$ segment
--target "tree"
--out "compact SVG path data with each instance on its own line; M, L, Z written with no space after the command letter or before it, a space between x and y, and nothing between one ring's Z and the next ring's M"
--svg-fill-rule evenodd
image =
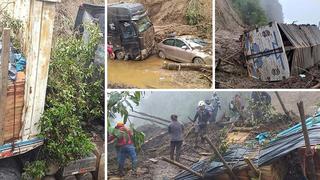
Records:
M134 110L133 105L139 106L140 101L143 94L142 92L138 91L133 92L125 91L117 92L119 91L114 91L107 94L108 99L107 106L107 122L108 134L111 134L117 137L119 137L123 135L120 131L111 126L111 120L115 118L117 114L120 114L121 118L123 118L123 123L125 124L127 123L129 114L128 109ZM135 147L139 150L144 142L144 140L145 136L143 132L140 132L135 129L133 124L131 123L130 122L130 127L133 132L133 140Z

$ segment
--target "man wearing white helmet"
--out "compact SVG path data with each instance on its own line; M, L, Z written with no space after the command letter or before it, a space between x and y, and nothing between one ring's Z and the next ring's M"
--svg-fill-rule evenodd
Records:
M211 116L209 111L205 108L205 103L204 101L200 101L198 104L198 108L195 116L193 122L196 122L197 120L196 133L195 146L197 146L198 140L199 134L202 142L204 142L204 137L206 133L207 129L207 124Z

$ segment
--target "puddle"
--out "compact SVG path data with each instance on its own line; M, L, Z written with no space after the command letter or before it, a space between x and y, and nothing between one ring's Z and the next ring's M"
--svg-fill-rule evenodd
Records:
M108 83L122 84L139 88L176 88L172 78L168 75L168 71L161 69L164 60L154 55L145 60L141 61L128 61L108 60Z

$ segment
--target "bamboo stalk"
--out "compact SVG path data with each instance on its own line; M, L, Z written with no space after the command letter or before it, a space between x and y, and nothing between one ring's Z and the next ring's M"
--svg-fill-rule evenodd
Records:
M162 161L163 160L180 168L184 170L188 171L193 174L201 178L203 178L203 175L183 165L175 161L173 161L165 157L162 157Z

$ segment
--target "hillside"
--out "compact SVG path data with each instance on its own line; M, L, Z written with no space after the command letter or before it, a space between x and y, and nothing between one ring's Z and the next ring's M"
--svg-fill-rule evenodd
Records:
M201 0L197 1L193 0L176 0L174 1L162 0L108 0L108 4L120 2L134 2L141 3L146 6L150 17L155 27L155 30L157 35L156 40L161 39L166 34L174 32L178 35L195 35L206 38L211 39L212 33L212 1L208 0ZM188 8L194 6L195 3L198 7L201 18L200 24L189 26L186 18Z

